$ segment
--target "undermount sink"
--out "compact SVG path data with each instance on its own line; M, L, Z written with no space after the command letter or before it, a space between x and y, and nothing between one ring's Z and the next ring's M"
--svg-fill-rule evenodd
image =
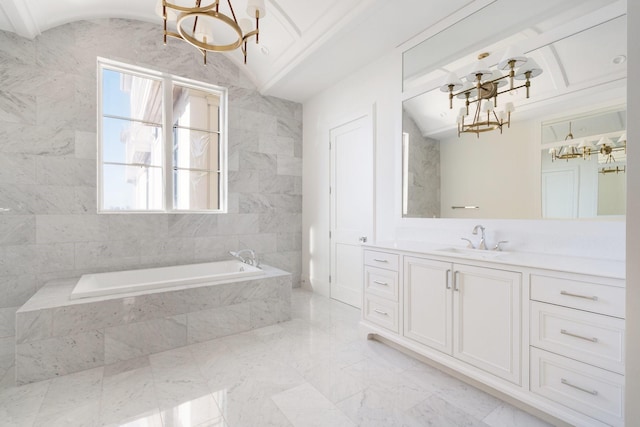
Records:
M494 258L502 256L507 254L510 252L490 250L485 250L466 248L450 247L452 248L446 248L438 249L437 252L441 252L446 253L452 255L464 256L468 257L481 258Z

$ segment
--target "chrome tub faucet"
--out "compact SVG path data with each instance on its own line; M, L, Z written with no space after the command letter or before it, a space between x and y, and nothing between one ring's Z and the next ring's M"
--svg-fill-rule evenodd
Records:
M242 249L237 251L230 251L229 254L235 258L239 259L243 263L254 266L260 268L260 262L255 252L251 249Z

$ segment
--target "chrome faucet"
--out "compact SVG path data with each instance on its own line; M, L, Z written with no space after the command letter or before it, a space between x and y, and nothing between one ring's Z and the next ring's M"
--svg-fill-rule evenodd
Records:
M479 243L477 247L477 249L481 250L485 250L487 249L485 239L485 229L486 228L481 225L476 225L473 230L471 234L476 235L478 234L478 229L482 230L481 231L481 238Z
M467 247L467 248L474 249L475 249L475 247L473 243L470 239L466 238L462 238L460 239L468 242Z
M239 259L243 263L254 266L260 268L260 263L256 254L252 249L243 249L238 251L230 251L229 254L235 258ZM248 257L243 256L244 254L248 254Z

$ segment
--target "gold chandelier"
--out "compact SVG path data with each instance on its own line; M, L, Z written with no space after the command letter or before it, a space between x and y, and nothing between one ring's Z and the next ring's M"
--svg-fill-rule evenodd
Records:
M511 46L497 65L497 70L492 70L486 65L485 59L490 53L482 53L478 56L478 60L466 77L465 84L454 72L450 72L439 89L443 92L448 92L449 100L449 108L453 109L453 98L465 99L465 106L461 108L457 119L458 137L463 133L474 133L479 137L480 133L491 131L499 129L501 134L504 126L510 127L511 114L515 111L514 103L510 102L504 103L504 110L496 112L499 95L517 90L521 88L526 88L526 98L529 98L530 80L541 74L542 70L534 60L515 53L515 49ZM475 112L471 117L469 111L470 104L476 104ZM524 80L523 84L516 86L513 80ZM500 70L508 71L504 76ZM499 89L508 85L505 90ZM470 115L471 123L467 121Z
M603 159L602 163L615 163L616 161L614 154L618 152L626 153L626 146L627 142L626 131L620 135L615 144L607 135L583 138L580 142L574 141L574 137L571 130L571 122L569 122L569 132L565 138L565 143L559 147L553 147L549 149L549 153L553 161L558 160L566 160L580 158L587 160L593 155L597 154L601 155ZM624 170L614 170L615 173L624 172ZM594 141L598 141L594 146Z
M251 18L255 18L255 29L251 20L246 18L237 19L231 0L226 0L226 6L221 6L221 0L203 0L212 2L206 5L201 4L202 0L196 0L193 7L171 3L166 0L162 0L162 14L164 25L163 42L167 44L167 37L173 37L183 40L197 48L203 55L205 66L207 62L207 52L226 52L241 48L245 65L247 61L247 41L255 35L256 44L259 43L259 19L266 17L265 0L249 0L247 6L247 13ZM176 32L168 30L168 23L175 21Z

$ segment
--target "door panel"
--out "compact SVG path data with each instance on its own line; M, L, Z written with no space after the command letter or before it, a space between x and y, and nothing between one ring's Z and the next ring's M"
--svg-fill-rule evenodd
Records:
M570 167L565 169L549 170L542 171L542 214L543 218L578 218L578 203L579 169L576 167Z
M373 239L373 198L374 190L373 167L373 151L372 124L370 116L365 116L332 129L330 133L331 167L331 283L331 297L360 308L362 301L363 273L362 265L361 238Z
M453 351L455 357L493 374L518 384L520 383L521 331L520 317L521 313L521 277L520 273L454 264L454 321L454 334Z
M405 291L404 295L406 311L404 315L404 336L448 354L452 353L452 295L449 278L452 267L451 263L410 257L405 257L404 266L404 275Z

